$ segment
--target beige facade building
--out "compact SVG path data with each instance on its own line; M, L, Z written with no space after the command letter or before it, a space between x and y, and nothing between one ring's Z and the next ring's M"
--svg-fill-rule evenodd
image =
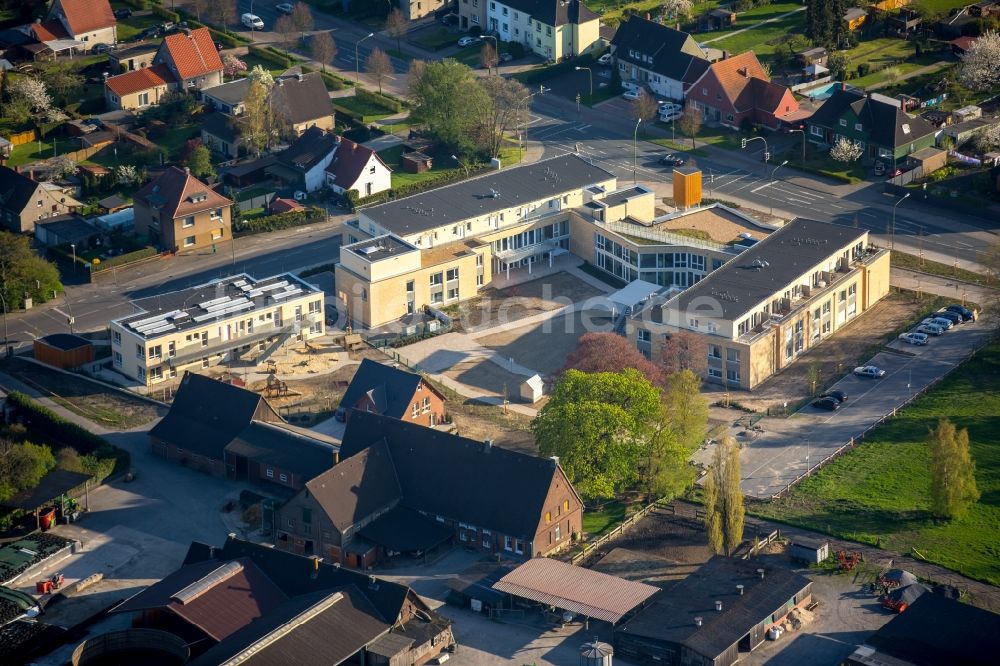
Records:
M417 20L450 6L455 6L455 0L399 0L398 5L404 17L408 20Z
M656 361L662 357L664 340L678 330L693 331L704 337L708 347L707 380L736 389L753 389L869 309L889 292L889 252L872 247L866 230L797 218L682 292L653 302L627 322L628 336L639 349Z
M175 252L184 252L213 247L222 242L232 240L231 213L232 201L214 191L206 184L193 177L186 168L170 167L160 177L146 185L134 195L135 229L137 234L147 236L151 242L162 248Z
M469 5L463 0L460 4L460 25L467 30L476 24L473 17L486 20L481 26L484 31L494 31L502 41L522 43L528 51L550 60L560 61L565 58L578 56L603 46L599 32L599 17L580 0L478 0L485 8L485 16L479 16L474 12L478 7L474 2L467 15L461 10ZM465 25L465 18L469 19L470 25Z
M258 280L245 273L198 286L133 302L139 313L110 322L113 369L131 379L149 385L174 378L189 369L201 369L224 363L261 363L284 345L301 343L324 333L324 293L290 273Z

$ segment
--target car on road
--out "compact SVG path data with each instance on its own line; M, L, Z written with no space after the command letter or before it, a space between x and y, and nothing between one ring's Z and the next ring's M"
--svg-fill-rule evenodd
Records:
M822 394L819 398L827 398L827 397L835 399L841 403L848 401L848 395L845 391L839 390L832 390Z
M684 166L687 161L686 157L673 153L668 153L660 158L659 163L666 166Z
M662 113L666 111L681 110L682 106L679 104L672 102L664 102L659 104L658 109L659 112Z
M853 374L860 377L873 378L881 378L886 374L884 370L874 365L863 366L854 368Z
M959 304L951 304L944 309L947 311L952 312L960 315L966 321L975 321L975 313L969 309Z
M928 341L928 335L920 332L911 332L907 333L904 333L899 336L902 341L908 344L919 346L926 345Z
M954 326L953 322L949 319L933 316L924 319L920 324L925 325L932 324L940 327L946 331L950 329Z
M917 332L932 336L938 336L943 334L945 330L943 326L933 323L928 322L922 324L917 328Z
M114 10L113 14L116 19L126 19L132 16L132 9L125 7L127 8L119 8Z
M660 121L665 123L675 121L683 116L683 111L680 109L673 109L671 110L660 110L658 118Z
M641 90L627 90L622 96L625 100L634 101L640 99L641 95Z
M287 15L291 15L294 11L294 7L292 3L283 3L276 5L275 9L278 13Z
M458 46L463 48L477 44L483 41L480 37L472 36L464 36L458 40Z
M513 60L513 55L508 52L504 52L499 55L499 59L501 63L509 62Z
M965 321L962 315L952 312L945 310L934 312L934 316L938 318L942 318L951 321L955 325L961 324Z
M95 54L102 54L107 53L113 49L112 45L105 43L98 43L91 48L91 52Z
M339 422L346 422L347 412L345 408L340 407L334 412L335 419Z
M611 53L606 53L598 58L597 62L602 65L607 65L612 63L612 57Z
M831 396L825 396L827 397L822 397L812 402L812 406L829 411L835 411L839 409L841 404L837 399Z
M244 26L252 30L264 30L264 23L260 17L251 13L244 13L241 17L241 21Z

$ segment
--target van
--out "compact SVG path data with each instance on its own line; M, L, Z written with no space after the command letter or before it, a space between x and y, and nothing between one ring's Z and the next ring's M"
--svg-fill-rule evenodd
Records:
M253 30L264 30L264 23L260 17L251 13L244 13L241 17L241 21L244 26Z

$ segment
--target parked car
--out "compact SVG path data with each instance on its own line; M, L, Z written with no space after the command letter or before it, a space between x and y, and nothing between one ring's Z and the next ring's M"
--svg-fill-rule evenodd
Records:
M622 96L625 100L634 101L640 99L641 95L641 90L627 90Z
M683 116L683 111L679 109L671 109L669 110L661 110L658 117L660 121L665 123L675 121Z
M294 7L292 3L283 3L276 5L275 9L278 13L283 14L289 15L293 13Z
M459 21L459 16L455 13L448 13L440 18L441 23L446 26L456 25Z
M948 311L961 315L964 321L974 321L976 317L974 312L964 306L957 304L952 304L944 308Z
M264 23L260 17L251 13L244 13L241 17L241 21L244 26L253 30L264 30Z
M943 334L945 330L942 326L932 323L924 323L917 328L917 332L932 336L938 336Z
M899 336L902 341L908 344L919 346L926 345L928 341L928 335L920 332L912 332L908 333L904 333Z
M659 162L661 165L672 166L682 166L686 164L688 158L674 153L668 153L660 158Z
M877 366L872 365L863 366L854 368L853 372L856 376L870 378L880 378L885 375L885 371Z
M341 407L336 410L334 415L336 420L339 422L345 422L347 414L346 409Z
M139 33L135 40L141 41L154 38L160 35L161 30L161 26L150 26Z
M924 319L921 323L923 325L932 324L940 327L946 331L950 329L954 326L953 322L951 320L935 316Z
M845 391L839 390L832 390L821 395L820 398L824 398L828 397L836 399L840 403L846 402L848 399L848 395Z
M666 111L679 110L683 109L681 105L673 102L664 102L659 104L658 109L659 112L662 113Z
M131 9L126 7L127 8L119 8L114 10L113 13L114 17L119 20L129 18L133 13Z
M612 57L611 53L606 53L598 58L597 62L602 65L609 65L612 61Z
M950 311L942 310L934 313L934 317L946 319L950 321L955 325L961 324L965 321L962 315Z
M508 52L504 52L499 55L499 59L501 63L509 62L513 60L513 55Z
M97 54L102 54L107 53L113 49L112 45L105 43L99 43L94 45L91 49L92 53Z
M477 44L482 42L482 38L474 36L464 36L458 40L458 46L463 48Z
M841 404L837 399L830 396L821 397L811 403L815 407L831 411L835 411L839 409Z

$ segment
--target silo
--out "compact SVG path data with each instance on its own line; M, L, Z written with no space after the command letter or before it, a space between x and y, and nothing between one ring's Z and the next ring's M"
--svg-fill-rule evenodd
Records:
M614 650L612 645L602 642L596 637L593 641L584 644L581 648L581 655L580 662L581 666L612 666Z

